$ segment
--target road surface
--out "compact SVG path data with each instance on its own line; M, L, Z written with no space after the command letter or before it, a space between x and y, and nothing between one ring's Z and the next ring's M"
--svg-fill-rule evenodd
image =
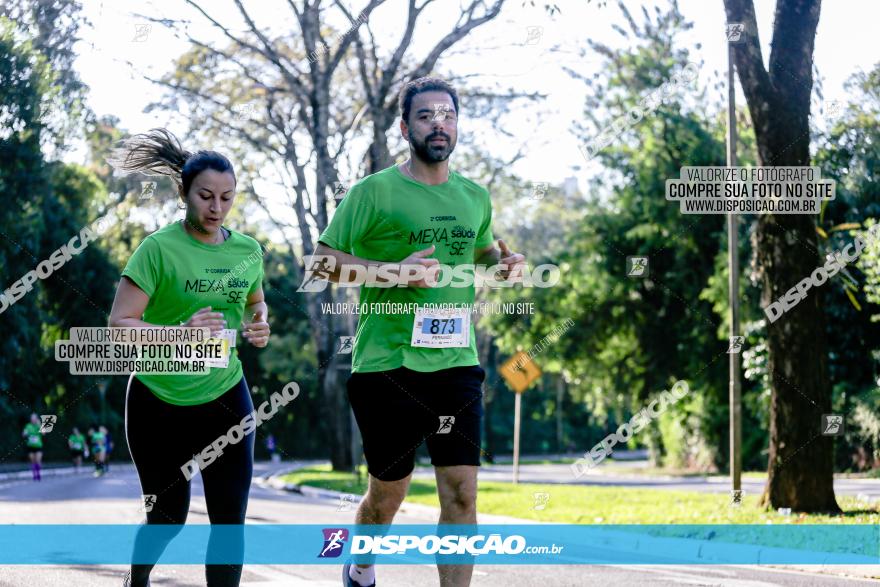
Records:
M652 585L712 585L736 587L759 587L775 585L830 586L878 584L873 581L824 574L749 566L562 566L487 566L476 565L472 586L477 587ZM47 477L40 483L23 480L0 481L0 520L6 524L31 524L138 523L143 516L139 511L141 491L132 467L116 465L108 476L96 479L87 474ZM252 488L248 517L250 523L311 523L332 525L353 523L353 512L337 511L339 500L320 500L274 489L255 483ZM0 568L0 587L100 587L121 585L125 566L17 566ZM245 565L241 587L307 586L339 587L341 566ZM435 567L429 565L389 566L378 567L379 586L388 587L416 585L426 587L438 584ZM203 567L195 565L159 565L153 573L152 585L156 587L204 586ZM200 480L198 476L193 479L193 497L188 523L208 523ZM436 523L436 514L421 508L403 509L394 521L402 523ZM271 472L271 465L259 463L255 475Z

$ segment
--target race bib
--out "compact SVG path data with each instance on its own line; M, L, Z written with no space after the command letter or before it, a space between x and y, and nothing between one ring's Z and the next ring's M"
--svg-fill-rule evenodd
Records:
M177 353L175 359L189 361L203 361L207 367L227 368L231 351L236 345L237 333L236 329L224 329L215 336L209 337L199 342L189 342L187 348ZM218 356L218 345L220 350Z
M237 334L237 330L233 329L223 329L219 337L227 339L229 342L229 347L232 348L236 347Z
M34 445L39 445L41 440L41 439L39 435L30 435L29 434L28 439L29 444Z
M209 344L215 344L219 343L222 347L222 351L221 358L214 358L206 359L205 364L209 367L225 368L228 367L231 348L235 346L236 334L236 330L232 329L225 329L216 337L212 337L208 339Z
M465 308L442 309L424 308L419 308L415 310L411 346L437 348L468 347L470 343L469 339L470 331L470 312Z

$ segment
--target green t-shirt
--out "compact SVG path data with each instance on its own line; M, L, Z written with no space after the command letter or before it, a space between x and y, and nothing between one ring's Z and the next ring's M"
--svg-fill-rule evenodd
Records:
M494 241L491 229L492 208L488 190L452 171L447 182L439 185L427 185L406 177L396 165L365 178L354 185L344 197L319 241L334 249L366 259L387 262L399 262L412 253L435 245L435 250L431 257L450 267L462 264L474 264L474 249L488 247ZM478 365L474 325L470 326L469 347L435 348L411 346L414 317L413 313L370 312L378 303L407 304L456 304L468 307L474 303L475 289L471 287L402 288L361 287L359 317L352 358L352 372L373 372L393 369L403 366L416 371L431 372L452 367ZM412 308L397 304L397 308Z
M84 446L85 440L84 435L80 434L71 434L69 437L69 446L71 450L82 450Z
M90 441L94 452L101 452L106 449L105 444L106 438L104 433L100 432L93 432L91 435Z
M28 448L42 448L43 444L41 429L41 425L30 422L25 425L24 430L26 437L26 443Z
M232 230L225 242L215 245L202 243L187 233L181 222L174 222L149 235L134 252L122 274L131 280L150 297L142 319L146 322L157 325L178 326L203 307L210 306L212 312L222 312L229 329L238 329L241 324L248 295L261 288L263 275L262 248L254 239ZM135 376L159 398L174 405L196 405L214 400L235 385L242 377L242 369L236 349L232 347L227 368L211 367L209 374L155 374L139 373Z

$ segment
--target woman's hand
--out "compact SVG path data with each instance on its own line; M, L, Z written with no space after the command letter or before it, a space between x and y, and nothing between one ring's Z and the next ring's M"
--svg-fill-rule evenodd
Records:
M261 348L267 346L268 341L270 334L270 329L269 325L265 320L263 310L259 310L253 314L252 322L242 322L242 329L243 337L250 342L253 346Z
M211 312L211 307L209 306L199 310L190 317L182 326L196 328L210 328L212 337L219 336L226 327L226 320L221 312Z

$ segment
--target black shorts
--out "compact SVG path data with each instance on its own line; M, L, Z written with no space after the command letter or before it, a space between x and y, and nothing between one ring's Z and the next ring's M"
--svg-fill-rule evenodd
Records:
M44 450L40 447L41 448L35 447L27 447L26 450L27 454L29 455L37 453L40 453Z
M81 449L70 449L70 454L71 458L82 457L84 456L84 451Z
M386 371L352 374L347 383L348 396L363 440L364 452L370 475L384 481L393 481L405 478L414 470L415 450L425 441L433 466L479 465L481 456L482 384L485 378L485 370L475 365L430 372L417 372L404 367Z

